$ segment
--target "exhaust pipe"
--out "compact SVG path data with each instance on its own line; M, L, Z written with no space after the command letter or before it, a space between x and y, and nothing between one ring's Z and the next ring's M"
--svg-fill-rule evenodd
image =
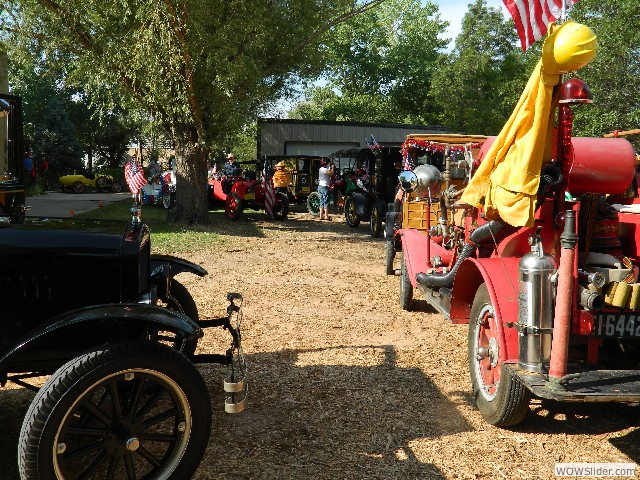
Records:
M453 285L454 279L458 268L465 259L470 257L475 253L476 245L492 238L500 239L516 230L515 228L503 221L491 221L473 230L469 237L470 242L466 243L459 255L456 262L450 271L445 274L433 273L418 273L416 276L417 283L426 287L436 288L440 288L444 287L449 288Z

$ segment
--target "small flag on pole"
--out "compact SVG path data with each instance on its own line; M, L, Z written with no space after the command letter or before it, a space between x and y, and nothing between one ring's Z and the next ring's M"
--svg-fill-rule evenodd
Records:
M563 1L566 9L580 0L503 0L504 4L513 18L520 39L523 52L536 41L544 37L547 33L548 24L557 20L563 14Z
M134 155L125 165L125 178L126 182L129 187L130 191L135 195L147 182L142 168Z
M371 134L371 140L370 147L373 149L382 148L376 140L373 134Z
M265 196L265 210L270 219L274 219L274 211L276 203L275 192L272 178L270 165L269 161L265 159L264 166L262 181L262 186Z

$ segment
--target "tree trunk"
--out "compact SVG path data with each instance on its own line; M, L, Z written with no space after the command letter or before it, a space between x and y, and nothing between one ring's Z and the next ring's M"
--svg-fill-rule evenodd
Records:
M176 151L176 203L172 210L173 215L168 216L175 222L184 222L190 224L208 224L207 179L206 156L204 147L178 135L175 139Z

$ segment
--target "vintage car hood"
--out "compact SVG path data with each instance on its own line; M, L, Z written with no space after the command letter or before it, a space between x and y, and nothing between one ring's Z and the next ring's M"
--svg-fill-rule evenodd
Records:
M0 247L1 255L10 254L16 250L48 250L53 253L61 249L78 252L88 249L96 253L100 251L104 253L118 251L123 248L123 240L130 229L129 223L123 221L89 220L70 218L49 218L27 217L24 223L19 225L5 224L0 226Z

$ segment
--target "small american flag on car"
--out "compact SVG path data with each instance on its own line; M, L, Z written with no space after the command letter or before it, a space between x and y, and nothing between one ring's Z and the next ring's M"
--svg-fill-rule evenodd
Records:
M135 156L125 164L125 180L128 185L131 192L135 195L147 182L143 170L141 166L137 161Z

